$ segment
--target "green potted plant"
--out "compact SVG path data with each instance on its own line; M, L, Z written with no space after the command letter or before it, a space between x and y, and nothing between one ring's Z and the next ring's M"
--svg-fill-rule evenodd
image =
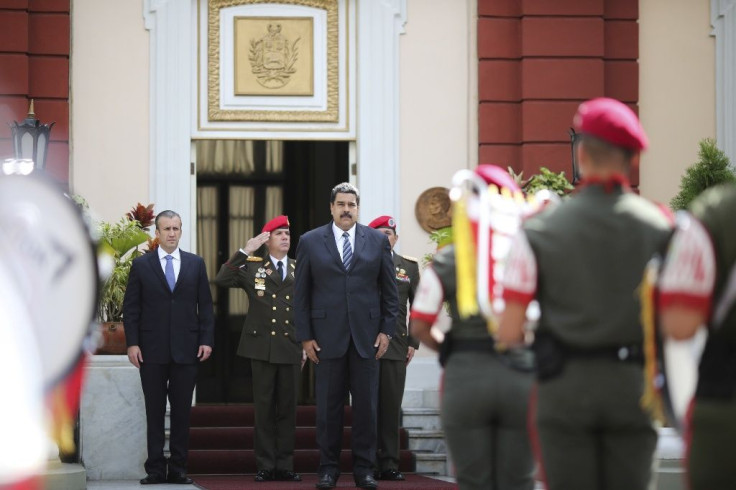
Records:
M670 202L670 206L674 211L686 209L692 200L708 188L723 183L736 183L736 176L725 153L718 148L714 140L706 138L699 142L700 148L697 161L687 168L685 173L682 177L678 194Z
M151 240L148 231L154 222L153 204L145 206L139 203L129 213L116 223L100 222L98 226L100 253L109 257L110 271L101 289L98 305L98 318L101 324L102 341L95 354L123 354L127 351L123 326L123 301L133 259L145 253L139 247L148 241L147 251L153 251L158 245L157 240Z

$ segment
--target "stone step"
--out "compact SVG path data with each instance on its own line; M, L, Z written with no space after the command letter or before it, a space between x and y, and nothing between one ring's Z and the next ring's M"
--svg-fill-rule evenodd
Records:
M402 408L439 408L440 404L440 394L438 390L420 389L405 389L402 401Z
M417 474L430 475L447 475L447 459L445 453L437 453L421 451L415 451L416 471Z
M446 445L443 431L436 429L408 429L409 443L409 449L416 451L426 451L438 453L446 453Z
M428 430L432 429L434 430L441 429L441 423L439 409L435 408L406 408L402 410L402 427L416 429Z
M43 474L43 488L48 489L83 490L87 488L86 469L80 464L72 464L55 461L49 463Z

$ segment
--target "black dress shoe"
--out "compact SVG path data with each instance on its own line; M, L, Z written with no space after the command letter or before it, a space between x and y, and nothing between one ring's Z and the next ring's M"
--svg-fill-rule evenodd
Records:
M327 473L319 476L318 482L315 488L324 489L336 488L337 478Z
M390 469L382 471L378 474L377 479L381 480L396 481L404 481L405 479L404 475L399 471L395 469Z
M140 484L142 485L157 484L161 484L166 483L166 479L163 475L157 474L148 474L146 477L140 480Z
M277 481L290 481L295 482L302 481L302 477L297 473L287 470L280 470L276 469L278 470L274 470L273 479Z
M193 480L184 473L169 473L166 480L170 484L192 484Z
M259 470L254 478L254 481L259 482L273 481L274 480L274 476L272 470Z
M370 489L375 489L379 486L373 476L369 474L363 475L355 475L354 478L355 482L355 486L359 488Z

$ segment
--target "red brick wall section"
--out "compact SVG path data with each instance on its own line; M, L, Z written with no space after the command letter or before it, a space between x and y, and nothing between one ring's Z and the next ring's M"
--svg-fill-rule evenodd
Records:
M69 174L69 65L70 43L70 0L0 0L0 159L12 157L13 153L9 123L13 121L21 122L25 119L31 98L35 100L35 115L43 123L56 122L52 129L46 166L47 173L64 184L68 184Z
M478 0L479 114L479 161L512 168L528 177L544 166L556 172L563 171L569 179L572 173L570 144L568 132L577 106L584 100L599 96L609 96L623 101L636 110L638 101L638 0ZM638 186L638 168L632 170L632 185Z

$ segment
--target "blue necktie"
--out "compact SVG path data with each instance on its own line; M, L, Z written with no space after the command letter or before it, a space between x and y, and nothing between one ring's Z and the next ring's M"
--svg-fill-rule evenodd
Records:
M165 256L166 261L165 270L165 275L166 279L171 291L173 291L175 286L176 279L175 278L174 270L172 262L173 258L170 254Z
M282 261L278 261L277 264L277 271L281 280L283 281L285 279L284 274L283 262Z
M345 269L348 269L351 263L353 254L352 249L350 244L349 235L346 231L342 235L344 240L343 247L343 262Z

